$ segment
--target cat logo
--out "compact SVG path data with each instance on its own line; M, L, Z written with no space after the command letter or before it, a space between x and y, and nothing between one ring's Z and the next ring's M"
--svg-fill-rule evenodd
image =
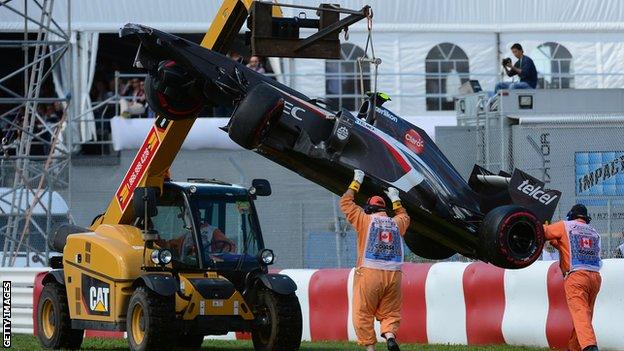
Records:
M82 285L83 299L87 312L92 315L97 315L110 316L110 305L111 301L110 296L110 285L93 277L82 274Z
M95 312L103 312L105 313L109 311L109 288L97 287L91 287L89 291L90 300L89 301L90 305L90 309Z

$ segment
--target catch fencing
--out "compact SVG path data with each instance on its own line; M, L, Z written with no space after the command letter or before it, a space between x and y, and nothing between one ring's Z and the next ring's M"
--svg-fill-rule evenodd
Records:
M466 180L475 163L495 173L501 170L511 172L517 167L544 182L546 187L562 191L562 195L552 221L565 219L568 210L576 203L584 203L593 219L591 223L602 236L603 257L619 256L618 245L624 243L624 147L621 142L624 138L624 91L619 89L574 90L514 90L506 92L498 99L492 98L486 94L477 94L461 97L456 105L459 126L447 127L436 127L436 142Z

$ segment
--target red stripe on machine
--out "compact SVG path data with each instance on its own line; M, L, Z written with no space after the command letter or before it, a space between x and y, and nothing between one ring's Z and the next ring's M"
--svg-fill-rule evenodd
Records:
M504 344L505 342L502 330L503 317L505 309L504 270L482 262L476 262L469 265L465 270L463 276L463 285L466 310L466 332L468 344L486 345L487 344Z
M146 138L132 163L115 195L115 196L122 212L125 211L133 196L133 193L147 169L160 145L160 140L156 130L156 126L152 126Z

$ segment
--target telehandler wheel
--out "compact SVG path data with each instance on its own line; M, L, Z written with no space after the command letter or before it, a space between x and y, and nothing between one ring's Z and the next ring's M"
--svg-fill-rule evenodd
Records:
M54 280L54 282L45 283L39 299L37 315L38 319L38 339L44 348L59 349L79 349L83 340L84 330L71 329L71 324L66 293L65 288Z
M258 295L256 314L259 319L260 323L252 332L252 339L255 351L292 351L299 350L302 333L302 317L300 305L297 296L293 293L289 295L282 295L266 290L261 290Z
M160 350L171 350L173 347L175 330L173 330L175 317L175 309L173 297L164 297L154 292L143 286L139 286L134 292L129 300L126 321L127 336L131 351L137 351Z
M269 85L263 83L252 88L238 105L232 115L229 125L228 133L230 138L239 145L247 149L253 149L259 146L271 127L271 123L281 116L284 105L284 101L280 93Z

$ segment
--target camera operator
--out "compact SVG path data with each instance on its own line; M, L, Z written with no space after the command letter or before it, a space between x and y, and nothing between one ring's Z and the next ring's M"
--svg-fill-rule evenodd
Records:
M512 45L511 50L514 56L518 59L513 66L510 58L503 59L502 64L508 76L512 77L516 75L520 78L520 82L498 82L495 88L495 93L502 89L535 89L537 85L537 72L533 60L524 54L522 46L518 43Z

